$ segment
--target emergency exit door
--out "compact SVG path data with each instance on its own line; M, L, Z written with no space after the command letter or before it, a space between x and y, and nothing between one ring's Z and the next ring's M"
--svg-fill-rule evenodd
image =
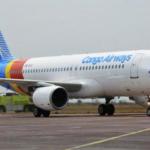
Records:
M142 54L136 54L136 55L132 62L130 70L130 78L135 79L139 78L139 67L140 63L142 60Z

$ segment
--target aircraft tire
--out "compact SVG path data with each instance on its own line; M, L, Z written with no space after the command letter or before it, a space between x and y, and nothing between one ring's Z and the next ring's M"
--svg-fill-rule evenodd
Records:
M33 111L34 118L35 117L41 117L42 113L41 109L36 107L35 107Z
M150 107L148 107L146 112L147 116L149 116L150 118Z
M106 105L104 104L100 104L98 107L98 112L100 116L105 116L106 114Z
M114 112L115 112L115 108L113 104L107 104L107 112L108 116L113 116Z
M48 111L42 110L43 117L48 118L50 115L50 111Z

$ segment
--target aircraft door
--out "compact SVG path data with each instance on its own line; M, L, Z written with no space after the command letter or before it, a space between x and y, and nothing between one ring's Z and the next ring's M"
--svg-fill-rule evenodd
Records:
M136 55L131 64L130 73L130 77L131 79L135 79L139 78L139 65L142 59L142 54L136 54Z

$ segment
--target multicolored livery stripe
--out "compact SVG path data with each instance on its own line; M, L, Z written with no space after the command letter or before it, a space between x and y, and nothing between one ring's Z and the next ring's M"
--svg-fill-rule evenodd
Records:
M7 78L20 79L24 79L23 72L22 72L24 64L25 64L28 59L25 59L21 60L17 60L11 61L6 65L5 72L5 77ZM25 90L21 87L15 84L11 84L11 86L13 89L19 93L23 94L27 94Z

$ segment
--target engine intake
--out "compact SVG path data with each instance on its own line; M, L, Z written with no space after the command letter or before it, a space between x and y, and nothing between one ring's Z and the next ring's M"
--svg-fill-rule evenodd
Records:
M54 107L59 108L63 107L67 102L68 97L66 91L64 89L60 88L59 88L55 90L52 95L52 102L54 106Z
M53 86L37 88L33 94L33 101L36 106L42 109L47 110L59 110L64 108L68 101L68 95L66 91L63 87L53 85Z

